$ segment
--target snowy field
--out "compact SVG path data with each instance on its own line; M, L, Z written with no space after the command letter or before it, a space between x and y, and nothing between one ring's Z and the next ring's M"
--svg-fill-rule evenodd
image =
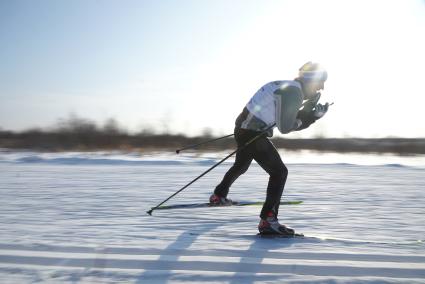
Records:
M282 206L279 217L282 222L305 234L305 238L287 239L264 239L256 236L260 206L167 210L155 211L151 217L146 212L225 156L227 152L177 155L160 153L140 155L132 153L52 153L10 152L3 149L0 154L0 283L245 283L425 283L425 157L372 156L281 152L289 170L289 176L283 200L302 200L303 204ZM257 164L253 164L249 171L233 185L229 198L242 201L263 201L268 177ZM232 162L228 160L171 200L166 204L205 202Z

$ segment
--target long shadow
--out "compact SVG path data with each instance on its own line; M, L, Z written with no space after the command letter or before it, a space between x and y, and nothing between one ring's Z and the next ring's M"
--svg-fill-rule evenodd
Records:
M256 276L256 273L262 273L262 261L268 257L271 251L291 246L299 241L299 239L293 238L284 238L278 239L262 238L256 235L255 229L250 237L244 239L252 240L248 249L240 252L239 264L249 263L251 268L253 263L258 263L258 269L255 268L248 273L242 271L240 272L235 268L236 272L232 275L218 275L214 276L214 281L224 281L233 284L245 283L250 284L260 281L277 281L281 279L281 275L266 275ZM201 219L196 231L203 233L190 234L193 230L191 229L180 234L174 242L164 248L164 254L157 261L177 261L181 255L176 254L168 255L166 251L173 250L182 251L190 246L200 237L207 235L212 231L223 224L223 222L209 222L203 225ZM169 283L174 274L170 272L155 276L147 271L140 275L137 283ZM197 275L199 282L211 280L209 276ZM220 233L216 231L217 235L221 237ZM232 256L235 256L232 250ZM145 281L153 281L151 282L143 282Z
M171 250L182 251L188 248L195 242L198 237L202 236L202 234L188 234L192 230L188 230L181 233L176 239L176 240L163 249L164 254L159 257L158 262L165 261L177 261L182 256L177 254L169 255L168 256L167 251ZM174 274L170 271L164 272L163 274L156 276L151 274L149 270L147 270L138 277L136 284L151 283L162 283L166 284ZM197 230L202 231L206 233L216 228L222 224L219 222L213 224L210 223L197 225ZM187 225L191 227L191 224ZM154 278L158 277L158 279Z
M262 238L259 236L254 236L253 241L250 246L247 250L242 252L243 256L240 257L240 263L244 263L249 261L250 264L254 263L258 263L258 270L250 271L255 275L246 275L246 273L236 272L232 277L229 284L241 284L239 283L249 284L260 281L276 281L282 277L278 275L262 275L261 278L257 278L255 274L261 272L261 268L262 262L267 256L270 251L274 249L279 249L292 246L293 244L297 242L297 238Z

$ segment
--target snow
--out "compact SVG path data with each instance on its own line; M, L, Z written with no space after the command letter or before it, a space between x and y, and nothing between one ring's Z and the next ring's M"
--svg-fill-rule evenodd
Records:
M424 224L425 204L425 156L410 157L299 152L280 152L289 169L289 176L283 200L303 200L303 204L281 206L280 221L305 234L305 238L283 239L267 239L256 237L260 206L164 210L156 211L150 217L146 212L226 156L227 152L175 154L171 153L75 152L57 153L19 152L4 150L0 151L0 275L1 283L239 283L425 283L425 228ZM245 175L235 182L229 197L241 201L263 201L268 176L255 162ZM231 164L231 160L221 165L170 200L167 204L205 202Z

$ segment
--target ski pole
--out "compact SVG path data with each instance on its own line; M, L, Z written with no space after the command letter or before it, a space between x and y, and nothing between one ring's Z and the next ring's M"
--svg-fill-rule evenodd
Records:
M163 204L182 191L199 179L205 175L230 157L236 153L240 151L259 138L263 135L269 130L275 126L275 124L273 124L259 134L248 141L243 145L228 155L220 161L204 172L193 180L187 184L163 201L156 206L151 208L151 210L147 211L147 214L152 215L153 211L160 207Z
M222 137L221 137L210 140L195 144L184 147L180 149L177 149L176 152L178 154L183 150L190 149L194 148L200 145L206 144L212 142L229 137L233 136L234 135L233 133Z

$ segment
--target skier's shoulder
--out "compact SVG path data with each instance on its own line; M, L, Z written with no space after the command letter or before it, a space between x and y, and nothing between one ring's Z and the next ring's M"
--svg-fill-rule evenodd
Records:
M298 81L284 80L277 81L272 81L267 83L260 88L255 94L251 100L259 101L266 101L270 102L275 100L275 96L279 96L286 97L288 96L293 97L303 97L302 92L301 85Z
M275 84L277 86L274 92L272 92L276 95L301 95L302 97L302 90L300 82L296 81L287 80L285 81L276 81L271 83L279 82Z
M274 80L276 81L271 81L265 84L264 86L268 86L285 87L292 87L290 86L301 88L301 85L299 81L295 80Z

